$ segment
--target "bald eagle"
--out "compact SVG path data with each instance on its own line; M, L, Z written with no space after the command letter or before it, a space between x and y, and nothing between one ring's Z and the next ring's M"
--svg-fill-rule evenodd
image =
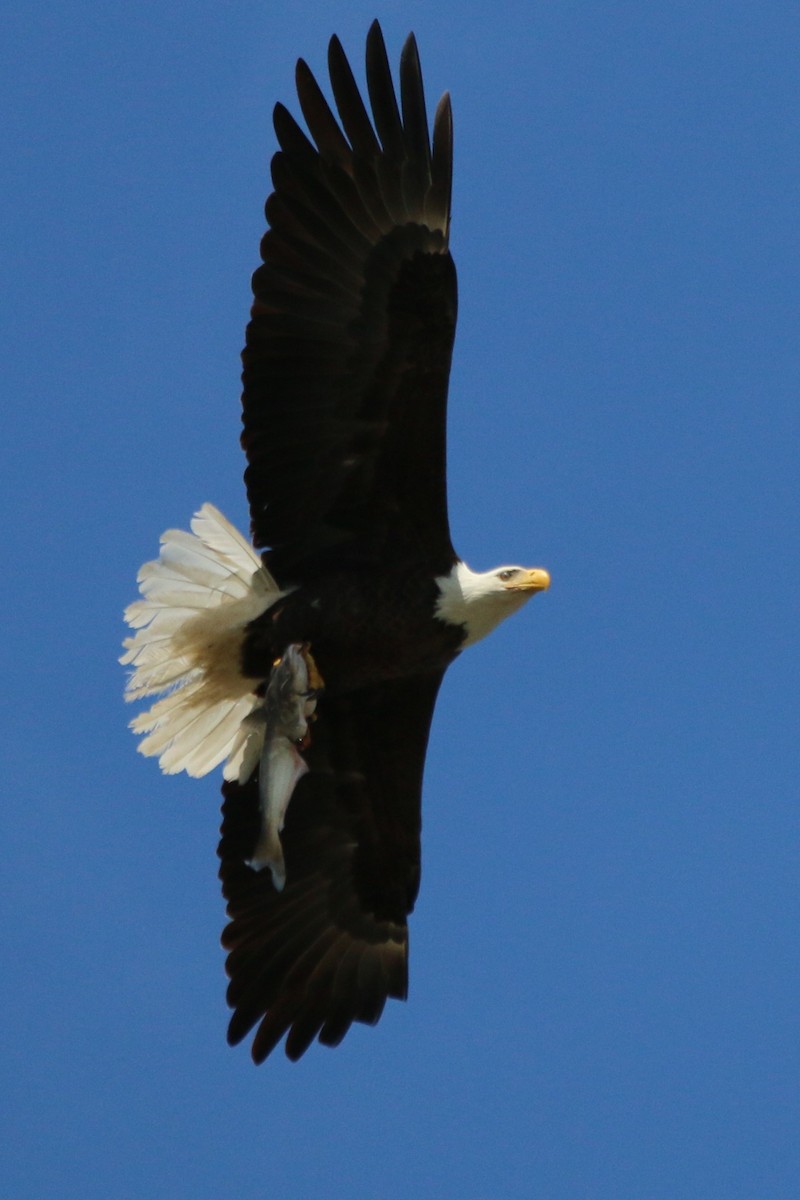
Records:
M164 771L200 776L224 764L220 878L230 920L222 936L228 960L231 1045L255 1029L252 1058L261 1063L284 1037L287 1057L297 1060L314 1040L335 1047L354 1022L377 1023L388 997L407 997L408 920L420 883L420 808L424 759L435 700L446 668L457 655L550 584L547 571L508 565L477 573L458 557L450 540L445 479L445 408L456 319L456 274L448 248L452 165L452 122L449 95L438 102L430 140L419 61L413 34L401 51L398 104L381 30L375 22L366 43L367 109L338 38L329 43L329 73L338 120L305 62L296 64L297 93L310 138L281 104L273 112L279 150L272 160L272 186L243 359L243 433L252 546L208 503L197 512L188 532L169 530L161 539L160 557L139 571L140 598L125 611L134 634L125 640L129 700L165 693L132 723L144 754L157 756Z

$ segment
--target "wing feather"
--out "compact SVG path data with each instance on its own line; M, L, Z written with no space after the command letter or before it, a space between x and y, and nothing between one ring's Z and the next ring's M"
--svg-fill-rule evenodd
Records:
M368 160L374 160L380 154L380 146L348 61L338 38L334 35L329 43L328 65L331 82L337 109L344 129L356 157L362 157Z
M296 86L302 113L322 159L327 163L335 163L348 164L352 156L351 148L337 122L316 80L304 60L300 59L297 64L296 75Z
M342 567L350 550L376 563L406 546L428 559L435 574L449 570L455 558L450 541L445 490L445 407L456 312L456 281L448 249L452 139L448 103L438 106L431 146L418 53L412 36L401 54L398 101L381 31L376 21L367 38L366 75L371 117L338 39L331 39L328 58L335 113L307 65L301 59L296 70L297 92L308 135L282 104L275 107L274 124L280 148L272 162L273 191L266 203L268 228L261 245L263 264L253 275L254 302L243 357L243 443L248 459L246 477L255 545L271 548L266 560L279 580L301 582L335 560ZM408 479L414 479L414 501L409 499Z
M220 874L231 920L223 935L229 976L228 1001L233 1010L228 1037L235 1044L258 1025L251 1054L261 1062L285 1035L288 1057L298 1058L317 1036L326 1044L337 1045L353 1022L376 1023L388 997L404 998L407 991L408 918L419 886L420 799L425 749L441 672L431 675L337 698L325 697L307 756L310 770L300 781L287 811L282 841L287 873L284 891L276 892L269 871L254 872L246 863L258 834L258 779L243 784L225 783Z

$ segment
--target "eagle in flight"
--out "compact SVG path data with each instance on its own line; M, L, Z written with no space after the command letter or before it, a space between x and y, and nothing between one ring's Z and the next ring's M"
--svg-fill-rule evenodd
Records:
M143 565L138 577L141 597L126 610L127 698L162 697L131 723L143 754L157 756L164 772L199 776L224 765L220 877L230 920L223 934L232 1014L227 1038L234 1045L255 1029L251 1056L261 1063L284 1037L286 1055L297 1060L314 1040L335 1047L354 1022L377 1023L388 997L407 997L408 921L419 888L421 793L425 752L437 692L448 663L551 582L545 569L508 565L476 573L457 555L450 540L446 489L446 401L457 310L456 272L448 248L452 167L452 121L449 95L442 96L429 134L416 42L410 35L401 54L397 99L380 26L375 22L366 42L367 106L336 36L329 42L329 74L337 118L305 62L297 63L296 86L308 135L280 103L274 111L277 151L243 360L243 433L252 545L209 503L196 512L190 531L166 531L157 560Z

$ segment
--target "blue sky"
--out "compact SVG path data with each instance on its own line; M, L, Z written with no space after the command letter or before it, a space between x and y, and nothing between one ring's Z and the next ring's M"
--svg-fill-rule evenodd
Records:
M2 290L5 532L2 1062L3 1194L16 1198L213 1200L229 1196L582 1200L783 1200L800 1187L798 1128L798 349L798 16L789 5L738 3L304 3L59 3L6 6L0 42L4 156ZM334 30L360 70L366 28L379 15L394 62L409 28L417 33L430 102L450 88L457 127L453 243L460 279L460 318L451 388L449 474L455 544L476 569L510 560L546 564L554 586L451 669L438 705L425 780L423 885L412 926L410 1003L390 1005L377 1029L355 1028L336 1052L315 1046L297 1066L278 1056L259 1069L224 1041L223 907L216 880L217 780L166 779L134 750L116 657L138 565L206 499L246 525L238 435L239 356L267 189L273 101L293 102L293 62L300 53L321 73Z

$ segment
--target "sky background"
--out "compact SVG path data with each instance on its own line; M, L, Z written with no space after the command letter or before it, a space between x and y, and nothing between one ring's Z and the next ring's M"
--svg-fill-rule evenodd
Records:
M798 963L798 277L800 15L790 3L413 2L280 5L252 0L71 4L7 4L0 19L2 392L3 606L2 1009L0 1193L16 1200L218 1200L229 1197L505 1200L792 1200L800 1193ZM323 73L328 35L337 31L361 78L365 31L380 16L393 63L410 28L418 37L430 108L445 87L452 92L457 137L452 242L460 279L460 313L450 397L449 480L455 545L475 569L513 560L548 566L553 588L451 668L437 707L425 782L422 890L412 923L410 1002L389 1004L377 1028L355 1027L335 1052L315 1045L297 1066L278 1054L256 1070L245 1047L228 1049L217 866L218 779L167 778L135 751L117 655L138 565L206 499L246 527L239 431L239 359L274 144L270 110L279 97L292 108L295 57Z

